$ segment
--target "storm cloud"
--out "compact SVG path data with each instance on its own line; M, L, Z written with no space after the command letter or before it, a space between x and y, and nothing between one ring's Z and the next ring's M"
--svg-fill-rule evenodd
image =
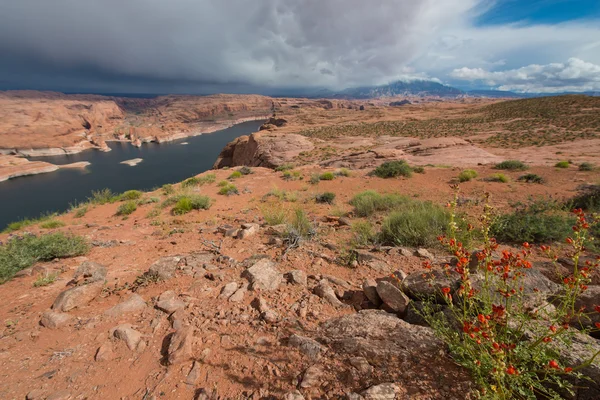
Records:
M0 86L11 88L25 87L105 90L112 91L166 92L229 91L250 92L262 88L325 87L334 89L362 85L382 84L393 80L434 79L448 83L457 81L451 71L461 68L491 68L499 66L515 68L532 63L563 62L572 56L600 64L598 43L593 42L593 37L600 37L600 29L593 24L529 27L511 25L488 28L475 26L473 19L490 5L489 0L400 0L378 1L352 0L85 0L0 0ZM516 66L519 58L525 63Z

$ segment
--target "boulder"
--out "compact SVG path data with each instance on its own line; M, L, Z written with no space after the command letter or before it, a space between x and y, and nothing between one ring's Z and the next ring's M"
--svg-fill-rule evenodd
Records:
M121 324L112 329L112 335L116 338L124 341L129 349L133 351L139 350L143 347L142 342L142 335L139 331L135 330L131 324Z
M429 250L422 248L420 248L416 250L415 253L418 257L430 259L428 260L434 260L435 258L435 257Z
M105 311L105 315L112 317L118 317L126 313L130 313L139 312L146 308L146 304L143 298L136 294L132 294L128 299L112 307Z
M302 380L300 384L300 387L305 389L319 386L323 372L319 365L313 365L305 370L303 374Z
M235 293L238 289L238 284L235 282L231 282L223 286L223 287L218 297L218 298L223 299L227 299Z
M396 384L392 383L383 383L378 385L372 386L361 393L361 394L365 400L394 400L399 392L399 388Z
M379 281L377 285L376 289L379 296L386 305L394 311L402 315L405 315L410 300L403 292L391 283L386 281Z
M297 285L306 286L307 284L307 276L305 272L301 270L293 270L285 274L285 277L289 283Z
M402 290L411 298L415 300L420 300L428 298L436 298L439 302L446 303L442 295L441 289L445 287L449 287L453 296L460 286L460 277L457 273L444 271L437 269L432 270L424 272L417 272L409 274L402 282Z
M114 359L115 355L112 343L110 341L106 341L99 347L95 355L95 361L100 362L105 361L109 361L113 359Z
M169 314L181 309L185 308L186 304L181 300L177 296L174 291L166 291L160 295L156 304L157 308Z
M172 333L168 349L168 363L171 365L178 364L189 361L193 358L193 341L194 331L192 327L188 326L184 326Z
M319 283L315 288L314 291L316 295L324 299L328 302L335 307L340 307L345 306L337 297L334 291L331 287L326 279L322 279Z
M293 390L295 391L288 392L283 396L283 400L303 400L305 399L303 395L297 390Z
M266 301L261 296L254 301L256 307L260 313L260 317L267 323L276 323L280 318L277 312L273 311L268 305Z
M297 348L304 354L310 357L311 359L316 360L320 357L321 353L326 351L325 347L324 347L316 341L310 338L304 337L299 335L293 334L288 340L288 345Z
M574 325L580 324L585 327L590 328L594 328L596 323L600 323L600 312L596 311L595 307L600 305L600 286L593 285L595 286L589 286L587 290L580 294L575 303L575 308L579 309L583 307L588 315L579 321L575 321ZM594 335L600 335L597 331Z
M377 282L372 279L365 279L362 286L363 291L368 300L376 306L378 307L382 304L382 300L379 295L377 291Z
M51 329L56 329L67 324L71 318L71 316L65 313L51 311L47 311L42 314L40 321L40 324L45 327Z
M104 281L98 281L96 282L74 287L66 290L60 293L52 305L52 309L58 311L66 312L75 308L81 307L86 305L96 298L102 292L104 285Z
M263 290L268 291L277 290L282 281L282 275L276 267L275 263L268 259L264 258L258 261L251 267L244 271L243 276L247 278L250 283L252 290Z
M232 302L239 302L243 301L244 298L247 291L247 290L246 286L243 286L240 288L234 293L229 297L229 301Z
M104 281L106 279L107 271L106 267L98 263L89 261L85 261L79 266L74 275L71 282L79 284L82 283L91 283L100 281Z
M182 260L182 256L170 256L166 257L162 257L151 265L148 271L149 274L157 276L162 280L166 280L171 279L174 275L179 265Z

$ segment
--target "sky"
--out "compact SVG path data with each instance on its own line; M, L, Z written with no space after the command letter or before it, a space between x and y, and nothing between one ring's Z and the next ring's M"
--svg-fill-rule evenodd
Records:
M271 94L325 88L335 90L351 87L384 84L397 80L431 80L464 89L492 89L531 93L599 91L600 87L600 0L209 0L0 0L0 89L30 89L106 93L205 93L226 92Z

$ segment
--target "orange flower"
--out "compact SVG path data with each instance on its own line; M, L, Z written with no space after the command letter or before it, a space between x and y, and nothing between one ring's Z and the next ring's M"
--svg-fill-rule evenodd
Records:
M507 368L506 373L509 375L518 375L518 370L511 365Z
M556 333L557 329L557 327L553 325L552 324L549 328L551 332L552 331L554 333Z
M477 317L480 323L485 323L486 321L486 319L484 315L483 314L479 314L478 317Z
M569 373L573 371L573 368L569 367L567 367L564 369L565 373Z
M551 342L552 340L552 338L548 337L546 337L541 340L545 343Z
M550 360L548 364L549 368L556 369L560 368L559 367L559 365L557 361L555 360Z
M596 312L600 313L600 305L596 305L594 309L595 309Z
M596 328L599 329L600 329L600 322L596 322L595 325Z

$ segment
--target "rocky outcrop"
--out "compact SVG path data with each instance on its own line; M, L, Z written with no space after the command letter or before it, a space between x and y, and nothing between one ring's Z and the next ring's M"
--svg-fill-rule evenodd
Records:
M249 166L273 168L290 162L300 155L300 153L310 151L314 149L314 144L307 138L303 136L295 134L274 134L267 131L263 131L246 136L242 136L231 142L223 149L212 168L216 169L226 167L239 166L244 165Z

